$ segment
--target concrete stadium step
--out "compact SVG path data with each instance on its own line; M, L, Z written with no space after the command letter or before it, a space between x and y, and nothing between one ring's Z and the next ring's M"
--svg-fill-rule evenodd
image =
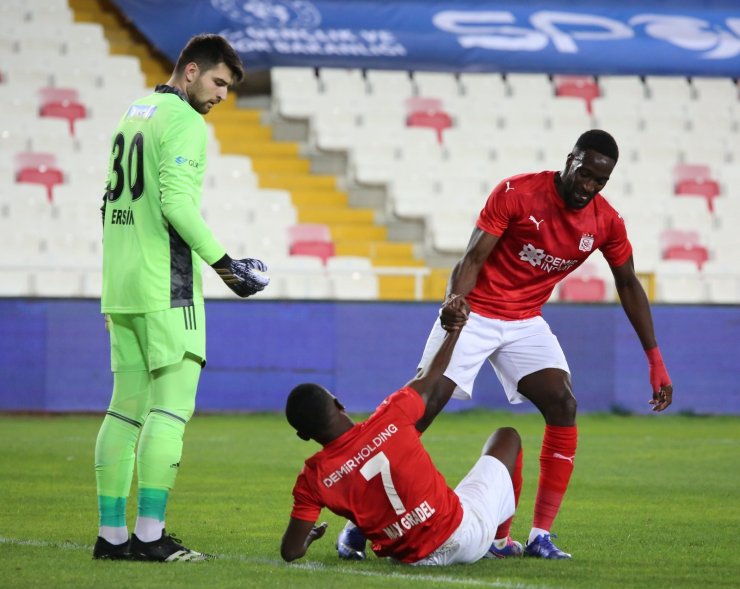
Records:
M332 240L336 243L346 240L357 240L380 241L386 240L388 230L386 226L368 225L337 224L335 225L330 225L330 229Z
M239 108L234 104L233 108L229 102L228 106L225 102L220 104L209 113L205 120L209 123L216 125L221 124L231 125L235 124L240 125L261 125L261 110Z
M290 174L307 174L310 170L310 161L294 157L272 158L274 157L252 157L252 169L258 174L267 174L274 173L281 174L285 173Z
M299 208L308 207L335 206L347 206L349 199L346 193L333 190L293 190L291 193L292 200L294 205Z
M384 267L416 267L420 268L426 265L424 261L419 259L397 256L387 257L380 257L376 256L371 258L373 266Z
M362 256L374 259L397 259L401 260L414 259L414 244L410 242L365 241L353 240L347 240L336 243L336 251L337 255L345 255Z
M346 224L349 225L373 225L375 222L375 209L362 209L337 206L312 206L307 207L298 207L298 219L300 223Z
M337 181L335 176L329 175L295 174L262 174L259 179L259 185L263 188L276 188L291 191L297 189L310 189L314 190L329 189L336 189L336 185Z
M228 154L232 154L245 155L251 158L266 157L298 157L300 148L298 143L290 142L277 142L270 139L254 139L246 140L242 137L227 138L218 138L221 153Z
M272 130L269 126L251 125L237 125L233 126L225 124L218 124L214 126L216 132L216 136L220 146L223 142L234 141L247 141L251 142L272 140ZM221 105L215 108L221 108Z

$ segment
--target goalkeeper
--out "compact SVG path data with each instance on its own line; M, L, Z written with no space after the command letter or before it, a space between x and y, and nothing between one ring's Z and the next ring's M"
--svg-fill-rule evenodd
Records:
M241 61L231 46L219 35L201 35L191 38L180 55L170 80L130 106L114 132L103 211L103 284L101 305L110 333L113 388L111 401L96 440L95 459L100 532L92 553L95 559L129 559L154 561L203 560L208 556L187 548L165 531L165 509L180 466L184 430L194 411L197 384L205 361L205 319L201 277L201 262L209 263L235 293L244 298L261 291L268 283L265 263L254 259L232 260L215 238L199 213L206 158L206 126L202 116L226 98L228 87L244 78ZM126 504L136 463L138 479L138 510L134 533L129 537L126 521Z

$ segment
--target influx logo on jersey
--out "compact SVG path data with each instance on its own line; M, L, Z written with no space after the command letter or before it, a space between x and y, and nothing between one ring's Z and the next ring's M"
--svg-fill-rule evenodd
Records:
M523 245L522 249L518 254L521 260L530 264L534 267L538 267L547 272L558 271L563 272L578 264L578 260L568 260L548 254L542 249L537 248L531 244Z

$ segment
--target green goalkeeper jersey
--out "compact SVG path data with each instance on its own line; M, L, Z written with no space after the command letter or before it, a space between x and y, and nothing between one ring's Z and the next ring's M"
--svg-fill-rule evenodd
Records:
M157 87L157 92L134 102L121 120L115 132L109 166L104 215L102 311L106 313L144 313L203 303L201 272L202 260L210 265L222 257L226 251L216 240L200 214L200 205L206 161L206 126L202 116L170 87Z

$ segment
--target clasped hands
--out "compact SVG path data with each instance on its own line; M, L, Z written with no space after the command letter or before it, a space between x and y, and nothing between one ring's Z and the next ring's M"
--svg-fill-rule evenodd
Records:
M449 332L456 331L462 328L467 321L470 310L470 308L464 296L457 294L449 294L446 298L441 307L440 312L440 321L442 328Z

